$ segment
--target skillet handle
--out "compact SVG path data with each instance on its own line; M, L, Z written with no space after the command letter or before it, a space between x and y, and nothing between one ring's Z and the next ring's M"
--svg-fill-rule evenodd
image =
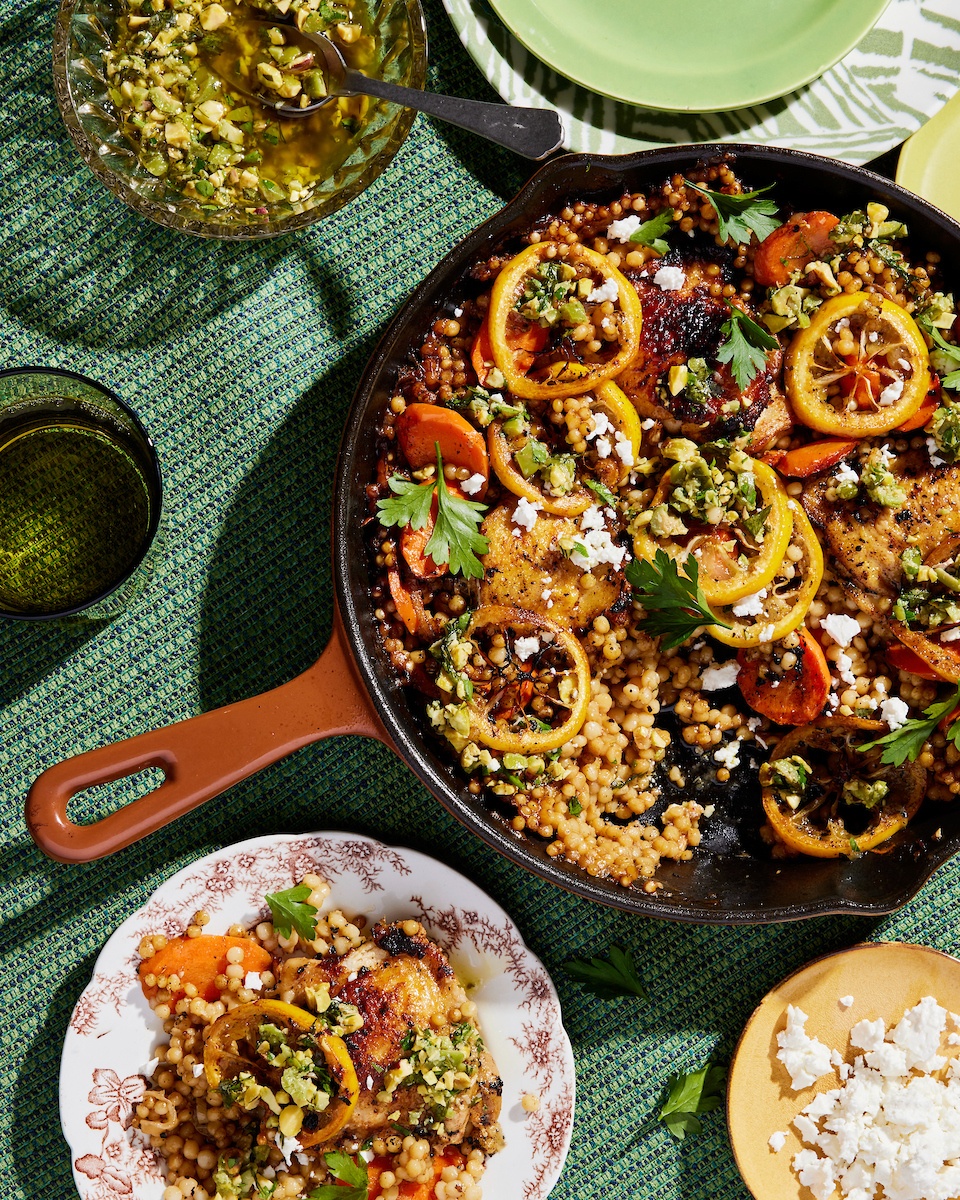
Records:
M24 815L30 834L46 855L63 862L86 862L112 854L151 833L262 768L315 741L332 736L358 734L390 743L355 675L338 613L331 640L318 661L298 677L261 695L67 759L43 772L31 786ZM150 767L160 767L166 776L160 786L93 824L77 825L66 815L70 799L81 790L136 774Z

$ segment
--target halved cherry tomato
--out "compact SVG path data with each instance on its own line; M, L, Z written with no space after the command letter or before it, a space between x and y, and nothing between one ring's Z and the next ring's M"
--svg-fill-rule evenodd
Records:
M775 673L767 656L756 650L741 650L737 656L740 667L737 683L749 707L780 725L805 725L815 720L823 712L830 690L830 672L823 650L809 631L802 627L797 629L800 645L795 652L797 665L779 674Z
M208 1086L215 1089L224 1078L234 1078L243 1071L249 1071L257 1081L275 1091L281 1090L281 1069L268 1063L257 1051L260 1025L267 1023L279 1027L296 1046L303 1040L322 1057L316 1061L330 1076L337 1089L325 1110L304 1109L303 1126L296 1136L303 1147L312 1146L333 1139L349 1121L359 1097L359 1085L355 1069L344 1040L327 1032L325 1024L313 1013L282 1001L266 999L237 1006L218 1019L210 1029L204 1047L204 1069Z
M879 295L862 291L830 298L812 315L809 327L795 334L785 355L784 376L788 395L798 419L812 429L842 438L861 438L889 432L916 414L929 389L929 356L923 337L913 318L904 309ZM833 349L845 332L854 348L842 357Z
M560 516L572 517L580 514L596 502L596 494L579 484L570 492L554 495L548 492L537 482L536 477L527 478L516 464L511 442L504 431L502 421L493 421L488 428L487 435L490 462L497 477L503 486L513 494L539 504L545 512Z
M912 649L900 643L893 643L887 647L884 653L889 664L896 669L905 671L924 679L940 681L944 678L927 662L923 659Z
M415 634L424 615L422 604L418 593L410 591L403 585L398 568L394 565L388 569L388 585L398 616L404 625L411 634Z
M815 211L796 214L766 237L756 250L753 267L755 280L763 286L781 286L788 283L791 273L826 255L831 258L836 247L830 238L830 232L838 223L838 218L829 212Z
M633 285L602 255L580 244L570 246L563 261L578 270L583 279L598 276L602 282L613 281L617 286L619 310L617 346L611 356L571 361L571 365L586 368L586 372L560 369L550 371L541 379L528 376L529 365L524 369L519 368L514 351L520 328L538 323L525 321L516 311L516 304L522 295L525 283L542 263L558 255L558 245L547 241L530 245L502 268L493 285L489 314L489 337L494 361L503 374L509 391L521 398L562 398L583 393L602 380L617 376L634 357L639 346L642 315L639 297Z
M476 653L488 660L480 676L473 680L473 697L468 701L471 739L498 751L535 755L555 750L576 735L585 721L591 693L590 666L581 642L567 629L537 614L507 605L481 606L473 615L466 635L475 645ZM535 636L542 642L538 657L548 660L542 668L538 662L531 664L509 655L506 664L489 659L484 650L484 642L497 633L506 637L508 649L517 636ZM537 711L528 715L521 710L536 695L538 704Z
M781 480L769 466L758 460L749 460L756 482L758 510L768 507L765 538L758 552L750 557L746 568L739 561L743 548L729 525L706 526L705 531L679 538L653 536L645 525L634 536L634 549L636 556L652 562L659 548L676 560L694 552L699 566L699 582L708 604L729 604L764 588L775 577L789 543L793 526L793 511ZM666 502L672 486L669 469L664 475L651 503L652 508Z
M418 403L411 403L397 418L395 424L397 440L408 464L415 470L436 462L436 449L438 445L444 464L453 464L489 480L489 466L483 434L458 413L438 405ZM487 486L486 481L476 495L478 499L483 497Z
M801 624L816 594L822 580L824 568L822 549L813 527L802 508L797 504L793 511L793 526L789 545L800 550L800 557L793 562L786 554L772 581L762 590L767 593L761 599L761 612L756 615L736 615L734 605L713 605L713 611L727 626L711 625L706 628L712 637L730 646L742 648L780 641Z
M859 443L855 440L837 439L823 439L811 442L782 454L774 464L780 474L793 478L806 478L834 466L854 451Z
M158 979L176 975L180 981L174 992L175 999L181 997L187 984L192 984L203 999L210 1001L218 999L220 992L215 983L216 976L224 974L228 965L227 952L238 947L244 954L240 962L245 971L260 972L268 969L272 962L271 954L251 938L202 934L194 939L186 936L171 939L162 950L142 961L138 969L138 975L145 997L152 1000L157 994L159 985L145 983L147 976L154 976Z
M426 552L426 547L434 533L438 510L438 500L434 496L426 523L419 529L415 529L411 526L404 527L400 537L401 552L412 574L421 579L437 578L447 573L449 568L447 563L437 564ZM456 490L448 485L450 491Z
M862 752L859 747L886 732L886 724L852 717L831 717L790 731L776 746L768 763L761 770L762 798L765 814L778 839L796 852L819 858L851 857L880 845L905 826L918 809L925 794L926 772L918 763L905 763L898 767L880 763L881 749ZM790 803L786 789L774 787L771 781L777 760L798 756L811 768L810 778ZM843 784L853 780L886 783L888 790L883 799L873 806L850 802L843 792Z

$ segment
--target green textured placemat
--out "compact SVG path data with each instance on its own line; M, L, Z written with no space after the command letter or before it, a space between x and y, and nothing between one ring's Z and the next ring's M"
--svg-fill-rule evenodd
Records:
M139 411L159 446L166 482L167 546L151 586L129 611L111 625L78 633L47 626L0 625L0 862L3 970L0 988L0 1195L6 1200L69 1200L74 1194L68 1152L59 1129L57 1083L60 1049L69 1014L105 938L164 878L217 846L273 830L351 829L434 853L478 882L510 912L557 982L577 1060L579 1093L572 1149L555 1200L733 1200L744 1196L719 1114L708 1115L702 1137L675 1144L655 1118L667 1076L700 1064L713 1048L726 1057L755 1002L780 977L815 954L871 936L913 939L952 951L957 868L946 867L901 915L880 923L835 919L778 928L690 928L632 918L579 901L521 872L460 829L387 750L355 739L320 743L256 776L149 840L105 862L76 868L50 863L35 849L24 828L21 805L38 772L69 755L282 683L314 660L330 632L331 588L328 534L332 474L340 430L358 375L380 332L412 286L459 239L520 186L529 168L507 154L420 117L391 169L353 205L295 238L242 246L193 241L142 221L107 193L82 166L58 119L49 76L49 47L55 4L0 0L0 197L0 366L43 363L88 373L112 386ZM634 951L652 990L647 1008L593 1000L563 974L564 958L605 948L613 940ZM493 97L451 32L438 0L427 0L433 54L430 87L483 98ZM94 814L108 799L93 795L83 809Z

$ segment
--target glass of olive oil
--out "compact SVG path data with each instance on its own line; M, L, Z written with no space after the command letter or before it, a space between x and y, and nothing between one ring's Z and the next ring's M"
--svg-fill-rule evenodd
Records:
M151 571L151 547L160 523L162 484L155 447L134 413L110 390L73 372L27 367L0 372L0 616L28 621L70 617L101 620L117 615L142 588Z

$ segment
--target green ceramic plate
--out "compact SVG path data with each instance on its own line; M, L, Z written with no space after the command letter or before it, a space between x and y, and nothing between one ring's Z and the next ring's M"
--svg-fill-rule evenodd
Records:
M706 112L734 109L779 97L817 78L856 45L882 14L889 0L761 0L634 0L607 0L599 5L593 0L490 0L492 7L518 40L546 64L592 91L631 103L667 111Z
M905 143L898 162L896 181L960 221L960 95L956 95L940 112Z

